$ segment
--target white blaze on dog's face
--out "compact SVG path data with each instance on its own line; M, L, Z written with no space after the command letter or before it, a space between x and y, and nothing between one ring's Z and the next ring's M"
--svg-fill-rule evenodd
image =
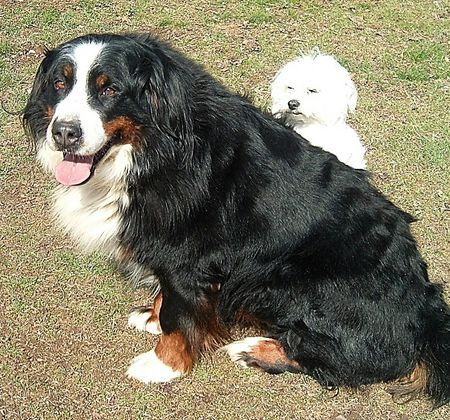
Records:
M331 56L314 52L308 55L302 56L284 66L275 77L271 86L272 108L272 114L278 117L284 116L288 123L303 123L308 124L316 122L325 125L331 125L345 121L348 111L353 112L356 106L357 96L356 88L348 72Z
M91 155L96 153L105 143L106 137L102 122L98 113L91 106L88 102L88 78L90 70L101 51L104 45L97 43L90 43L77 46L71 54L71 58L74 64L74 83L72 89L62 101L56 105L53 117L47 130L47 138L50 148L57 151L59 147L55 145L54 132L54 128L55 122L63 122L79 124L83 135L83 141L78 151L80 155Z
M66 58L68 63L63 70L68 73L64 79L54 81L55 89L68 92L64 99L56 104L51 121L48 126L46 136L46 142L40 150L39 157L45 166L55 172L57 180L63 184L68 185L78 184L89 177L95 154L105 145L107 138L100 115L88 102L89 98L88 79L92 67L104 47L103 43L84 43L77 46L72 50L68 52Z

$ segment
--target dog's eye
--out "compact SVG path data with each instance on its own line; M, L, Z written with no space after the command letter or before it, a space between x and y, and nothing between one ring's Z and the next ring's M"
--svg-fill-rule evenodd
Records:
M287 89L290 90L294 90L294 88L290 86L287 86Z
M58 79L54 81L54 86L55 90L60 91L60 90L64 90L66 86L64 81Z
M111 87L106 87L101 91L101 95L103 96L107 96L111 97L115 95L116 95L117 92L116 89L115 89Z
M315 93L319 92L315 89L308 89L308 91L307 89L308 93Z

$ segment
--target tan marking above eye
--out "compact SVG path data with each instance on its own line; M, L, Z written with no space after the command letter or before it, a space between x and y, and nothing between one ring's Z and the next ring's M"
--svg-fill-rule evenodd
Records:
M97 90L99 91L103 88L104 88L107 83L109 80L108 76L105 74L101 74L96 78L95 82Z
M73 67L70 65L65 65L63 68L63 73L66 78L71 78L73 75Z

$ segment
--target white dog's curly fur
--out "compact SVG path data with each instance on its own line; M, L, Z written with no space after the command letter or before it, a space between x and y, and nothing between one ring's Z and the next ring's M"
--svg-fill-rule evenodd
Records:
M298 133L312 144L332 153L340 160L348 165L358 169L365 169L366 165L365 154L366 150L356 132L346 122L348 112L354 112L357 101L357 90L347 70L339 64L335 58L329 55L323 54L316 47L308 54L301 56L282 67L273 80L271 87L272 104L271 109L273 115L278 118L284 118L285 122Z

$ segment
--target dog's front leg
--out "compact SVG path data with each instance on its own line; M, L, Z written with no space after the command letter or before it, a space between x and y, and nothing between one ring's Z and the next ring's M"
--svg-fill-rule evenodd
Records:
M185 335L180 330L169 334L162 334L155 348L149 352L141 354L134 359L128 369L127 374L130 378L133 378L145 383L158 383L167 382L189 373L193 366L195 359L190 346Z
M194 281L190 275L174 277L170 282L166 279L161 279L161 286L163 298L159 313L159 317L162 333L156 346L152 351L142 354L134 359L127 372L128 376L145 383L154 383L167 382L184 375L190 372L195 362L203 351L218 348L227 336L227 332L218 319L216 312L216 298L218 291L217 286L206 283L203 287L200 281Z

